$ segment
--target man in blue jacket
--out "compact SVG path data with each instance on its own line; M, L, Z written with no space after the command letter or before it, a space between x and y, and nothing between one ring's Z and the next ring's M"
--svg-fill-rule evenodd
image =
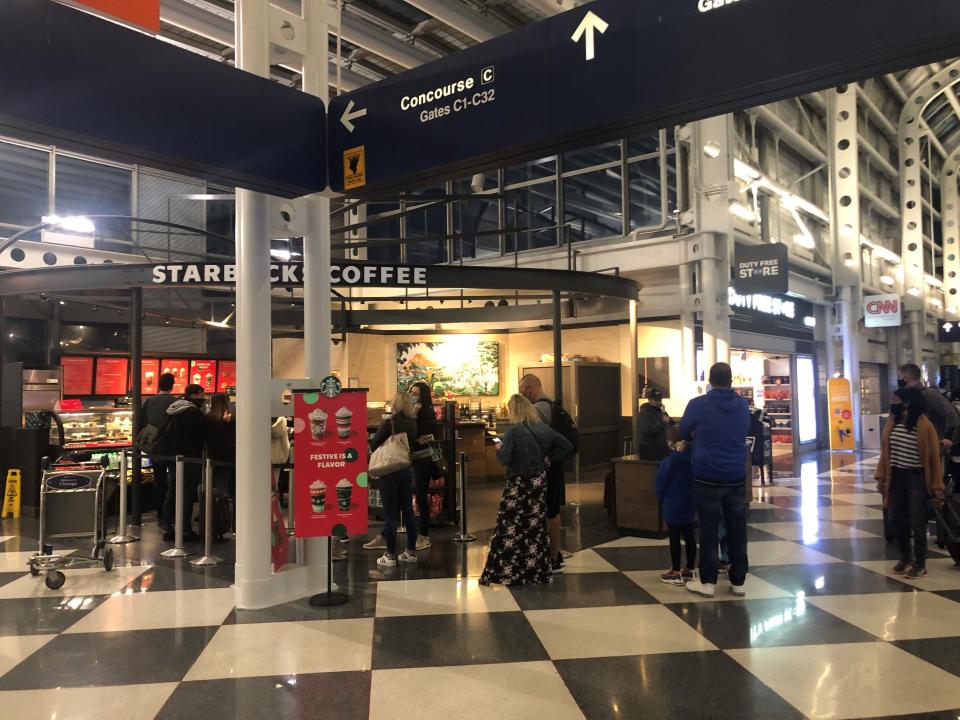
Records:
M704 395L691 400L687 406L680 424L680 434L683 439L693 441L693 467L697 508L700 525L700 576L686 584L689 591L708 598L714 596L719 567L718 550L719 542L718 535L721 518L725 520L731 565L729 575L734 595L743 596L748 565L747 552L747 514L748 502L745 496L746 440L750 420L747 402L732 389L732 371L727 363L716 363L709 371L710 390Z

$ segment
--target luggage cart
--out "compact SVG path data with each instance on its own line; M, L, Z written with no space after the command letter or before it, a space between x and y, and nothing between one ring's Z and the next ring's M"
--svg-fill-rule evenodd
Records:
M104 527L104 484L109 461L104 455L98 463L78 463L74 462L51 464L48 457L42 459L42 475L40 487L39 552L28 561L31 575L36 576L46 572L45 583L49 589L56 590L63 586L66 579L63 570L102 566L106 572L112 571L114 560L114 550L105 546ZM49 528L46 515L48 496L67 495L91 495L93 527L90 533L65 532L55 526ZM48 540L54 537L85 537L92 536L92 547L90 556L54 554Z

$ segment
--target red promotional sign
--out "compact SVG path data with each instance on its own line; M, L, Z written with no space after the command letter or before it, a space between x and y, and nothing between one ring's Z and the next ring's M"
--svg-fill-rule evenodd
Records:
M141 364L141 391L142 395L152 395L157 394L160 371L160 361L157 359L142 359Z
M174 375L174 387L172 393L175 395L182 395L189 381L188 377L189 363L187 360L163 360L161 364L161 373L165 374L169 373Z
M218 392L226 392L227 387L236 387L236 361L219 361L217 388Z
M294 428L295 532L297 537L320 537L346 534L353 535L365 533L368 528L368 481L366 391L346 390L332 397L319 393L294 393Z
M190 366L190 382L202 386L205 393L212 393L216 391L217 383L217 362L209 360L193 360Z
M93 394L93 377L94 359L90 357L72 357L66 356L61 358L61 364L63 371L63 394L67 396L87 396Z
M96 364L95 395L120 396L127 394L128 386L128 358L122 357L99 357Z
M159 0L72 0L71 4L90 8L101 13L157 33L160 29L160 23Z

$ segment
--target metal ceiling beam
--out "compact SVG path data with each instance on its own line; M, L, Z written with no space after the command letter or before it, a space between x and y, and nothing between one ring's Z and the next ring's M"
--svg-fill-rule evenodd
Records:
M906 103L908 99L906 92L894 74L890 73L884 75L884 81L894 94L901 102ZM932 145L935 148L942 158L946 158L948 154L946 150L936 135L929 127L925 120L921 120L921 126L924 130Z
M404 0L410 5L439 20L450 27L479 42L484 42L506 33L512 29L505 24L481 15L478 11L473 10L458 0Z
M560 13L572 8L578 4L572 0L523 0L524 5L534 10L546 18Z
M341 15L341 31L343 39L405 68L413 68L435 59L437 57L385 32L379 31L373 26L346 14Z

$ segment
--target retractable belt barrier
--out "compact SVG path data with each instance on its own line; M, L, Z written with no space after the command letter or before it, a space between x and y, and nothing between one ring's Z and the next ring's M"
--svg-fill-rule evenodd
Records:
M459 455L459 533L451 538L456 542L466 543L475 541L478 538L467 532L467 510L466 487L466 470L468 459L465 452L461 452Z
M119 503L116 535L106 541L111 544L125 544L140 541L139 537L128 533L129 527L128 523L127 502L128 491L127 482L128 460L127 455L132 448L122 448L120 452L119 473Z

